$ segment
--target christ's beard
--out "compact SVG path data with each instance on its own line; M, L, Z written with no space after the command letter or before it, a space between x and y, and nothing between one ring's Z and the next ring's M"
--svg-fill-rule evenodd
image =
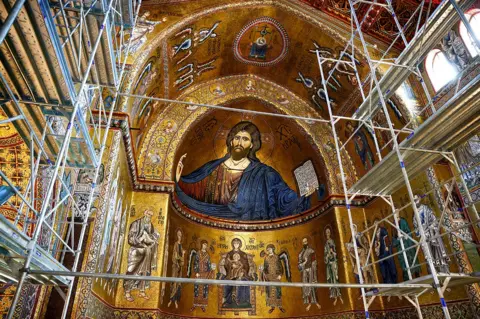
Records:
M231 155L232 159L237 161L247 157L248 153L249 153L249 149L246 149L240 146L236 146L238 147L234 147L231 151Z

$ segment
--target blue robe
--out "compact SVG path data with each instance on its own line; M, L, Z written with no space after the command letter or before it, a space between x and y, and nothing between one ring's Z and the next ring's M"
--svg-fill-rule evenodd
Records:
M250 50L249 57L254 58L266 60L266 55L268 48L268 44L260 45L255 42L256 43L253 43Z
M249 166L244 170L239 183L237 198L236 202L232 202L227 205L221 205L202 202L195 199L184 193L177 183L176 190L178 197L186 206L195 211L211 216L230 219L241 220L268 220L283 217L300 213L310 208L310 197L299 197L283 180L278 172L269 166L257 161L251 160ZM211 161L205 164L201 167L190 174L180 178L183 183L195 183L199 182L210 175L218 166L227 160L230 156L228 155L223 158Z
M387 258L392 255L392 245L389 241L388 236L388 231L383 227L379 227L380 235L380 240L377 239L377 236L375 236L375 243L379 242L380 245L378 253L378 259L388 258L379 262L380 269L384 284L385 283L397 283L397 274L395 262L393 257Z

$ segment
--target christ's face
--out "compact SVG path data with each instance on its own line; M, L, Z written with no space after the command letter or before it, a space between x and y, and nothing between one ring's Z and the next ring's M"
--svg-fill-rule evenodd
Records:
M237 133L234 137L231 142L231 149L232 157L239 159L246 157L248 154L253 145L252 144L252 140L251 136L248 132L242 131Z
M329 240L331 236L331 232L329 228L327 228L325 233L326 233L327 240L328 238Z
M206 244L208 243L202 243L202 250L206 251L204 250L206 250L208 245Z
M273 248L269 247L267 249L267 254L269 255L273 255Z

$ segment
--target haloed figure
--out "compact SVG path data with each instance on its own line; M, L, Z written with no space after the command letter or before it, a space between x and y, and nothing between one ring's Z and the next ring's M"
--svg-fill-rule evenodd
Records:
M364 166L365 170L367 170L371 168L375 165L374 158L373 154L368 143L367 137L363 131L359 130L360 131L356 132L352 139L354 143L356 153L357 153L361 160ZM347 139L354 133L356 129L353 125L351 121L346 121L345 135Z
M369 247L368 239L362 233L357 231L357 225L353 225L355 236L355 243L353 240L346 244L349 255L350 260L354 273L357 282L360 283L360 276L358 270L357 264L357 260L355 254L355 245L356 243L360 267L361 265L361 274L364 284L374 284L374 278L372 265L366 266L367 262Z
M182 246L183 231L179 228L176 233L177 239L173 246L172 261L172 277L182 277L182 272L184 264L185 251ZM178 307L178 302L181 297L181 284L177 282L173 282L171 286L170 300L167 306L168 308L173 301L176 309Z
M240 220L268 220L300 213L310 208L310 196L315 192L314 188L310 189L305 196L298 196L284 181L278 172L271 167L260 162L256 155L261 148L261 135L259 129L252 122L244 121L235 125L228 134L226 143L227 153L224 157L207 163L188 175L182 176L183 164L186 154L181 157L178 163L176 173L176 193L183 204L200 213L216 217Z
M314 249L309 246L307 237L302 239L303 248L299 255L298 260L298 267L301 273L303 283L317 283L317 262L315 253ZM317 300L316 293L316 289L312 287L302 287L303 302L307 305L306 308L307 312L310 309L312 304L314 304L320 309L321 307Z
M232 250L226 254L225 259L226 276L225 276L220 279L233 280L246 281L255 279L250 274L250 264L248 260L248 256L245 252L241 250L242 246L241 239L235 238L231 241ZM223 289L224 294L222 307L227 308L247 308L252 307L250 300L250 287L246 286L225 286Z
M276 282L280 282L282 277L284 273L284 269L281 261L280 256L275 253L275 245L269 244L266 249L266 255L264 258L263 272L262 276L265 281ZM282 296L281 287L266 286L266 305L270 307L269 313L272 313L277 306L281 312L285 312L285 310L282 306Z
M128 234L128 242L131 247L130 247L127 259L127 275L150 276L152 271L156 269L157 257L157 250L159 235L154 228L151 219L154 213L150 210L145 210L144 217L135 220L130 226ZM125 293L125 299L131 302L135 300L134 299L131 294L132 290L136 289L140 290L139 296L146 299L150 298L146 295L146 290L149 286L149 282L138 280L125 280L123 285Z
M428 206L424 204L421 204L421 196L415 195L414 199L419 215L420 215L421 225L418 225L416 218L413 219L413 225L417 236L420 236L419 227L422 227L425 233L425 239L429 247L432 257L434 265L440 272L449 272L449 267L448 263L450 260L447 254L442 238L437 236L441 235L438 226L438 221L432 209Z
M404 217L400 217L399 223L400 231L397 231L397 234L393 238L393 245L397 250L397 252L402 251L402 246L401 242L403 241L403 246L405 250L403 253L398 254L400 265L402 269L402 275L403 281L408 281L409 279L408 271L410 267L410 272L413 278L420 277L420 273L421 271L415 249L409 249L416 244L414 242L409 236L413 236L409 225L407 221ZM398 218L398 212L396 212L397 216Z
M394 259L392 255L392 246L387 229L381 225L379 225L375 234L374 245L375 249L375 253L379 261L380 259L379 265L382 277L384 283L397 283L397 274L396 267ZM378 224L378 219L374 222Z
M326 242L324 248L324 261L326 265L326 272L327 282L331 284L338 284L339 280L338 273L338 258L334 241L331 237L331 228L327 227L325 230L325 234ZM343 300L341 294L340 287L329 287L330 294L330 298L334 300L333 305L335 306L339 298L343 305Z
M207 250L208 246L208 242L205 240L201 240L201 248L199 252L195 256L193 266L196 278L203 279L210 279L212 271L212 265L210 260L210 256ZM205 312L208 305L209 286L205 284L194 284L194 304L190 311L193 311L196 307L200 307L203 312Z

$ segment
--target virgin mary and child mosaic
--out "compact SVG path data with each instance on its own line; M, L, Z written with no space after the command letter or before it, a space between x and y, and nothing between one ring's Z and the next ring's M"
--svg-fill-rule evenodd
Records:
M242 241L238 238L234 238L231 243L232 248L229 252L221 254L221 259L219 265L219 271L217 275L217 279L227 280L254 281L258 279L256 266L253 260L254 255L242 251ZM255 315L255 287L245 286L219 286L219 314L225 314L226 311L234 311L237 315L239 311L248 311L249 315Z
M261 134L256 125L247 121L242 121L235 125L228 134L226 139L227 153L224 157L209 162L187 175L181 176L183 170L186 154L180 158L176 171L176 192L182 203L194 211L207 215L222 218L238 220L268 220L298 214L310 208L310 196L318 187L317 177L312 181L305 177L300 180L295 172L302 196L300 196L286 184L278 172L273 168L263 163L257 158L256 153L262 148ZM312 173L304 172L303 175L311 177Z

